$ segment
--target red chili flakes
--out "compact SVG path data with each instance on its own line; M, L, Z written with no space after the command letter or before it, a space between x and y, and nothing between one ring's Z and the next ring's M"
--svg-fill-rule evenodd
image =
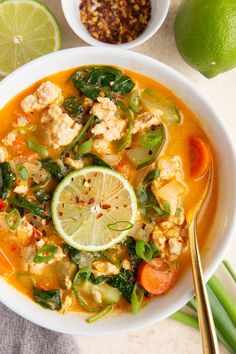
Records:
M101 205L102 209L106 209L104 210L109 209L111 208L111 205L108 204L103 204L102 207Z
M79 8L81 20L88 31L94 38L103 42L112 44L125 43L129 42L140 36L147 26L151 17L151 0L82 0Z
M41 231L40 231L36 228L34 228L33 231L33 238L37 241L39 241L43 236Z
M88 203L89 205L94 203L95 202L95 198L90 198L88 201Z
M102 217L103 215L104 214L100 213L95 217L98 219Z

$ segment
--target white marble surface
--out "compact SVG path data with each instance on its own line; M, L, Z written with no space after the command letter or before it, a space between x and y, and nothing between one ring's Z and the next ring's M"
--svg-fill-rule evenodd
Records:
M77 338L82 354L139 354L143 353L154 354L186 354L198 354L202 352L200 336L198 332L185 326L168 319L153 326L140 331L115 336L105 337L93 337L95 338L83 337ZM175 14L181 0L171 0L171 6L166 20L164 24L157 34L144 44L134 49L134 50L151 56L175 68L187 77L209 96L228 125L236 141L236 69L209 80L205 78L199 73L188 66L182 59L178 53L174 39L174 30L173 30ZM77 37L71 30L64 19L59 0L43 0L51 8L58 18L62 26L63 36L63 48L87 45ZM227 257L236 269L236 241L234 241L227 253ZM221 345L220 350L222 354L228 353ZM220 270L220 275L225 282L223 271ZM230 283L231 291L235 290Z

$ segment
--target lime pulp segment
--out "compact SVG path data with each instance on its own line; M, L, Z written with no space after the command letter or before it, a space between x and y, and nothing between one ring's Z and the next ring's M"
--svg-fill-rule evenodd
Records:
M137 207L136 197L133 189L127 180L122 175L107 168L99 167L87 167L80 170L75 171L66 176L56 189L54 193L52 204L52 216L55 228L59 234L64 240L75 248L90 251L97 251L109 248L124 238L136 219Z
M53 51L59 50L61 47L61 32L59 24L54 16L47 7L38 1L34 0L5 0L0 3L0 75L5 76L20 66L35 58Z

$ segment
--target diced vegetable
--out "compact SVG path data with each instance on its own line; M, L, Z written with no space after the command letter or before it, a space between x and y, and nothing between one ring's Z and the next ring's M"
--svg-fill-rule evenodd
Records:
M6 199L9 191L13 186L13 182L14 182L16 178L14 173L12 171L9 163L7 162L2 162L4 163L0 163L0 196L2 199Z
M190 147L190 153L191 171L190 171L193 178L199 178L205 175L209 169L212 159L210 148L206 142L202 139L201 138L192 136L189 141Z
M59 164L49 157L47 158L41 159L39 160L41 163L44 169L49 172L52 177L58 182L59 182L65 177L63 172Z
M6 201L0 199L0 211L2 211L7 205Z
M58 289L50 290L42 290L38 288L35 286L33 286L33 296L35 301L43 307L47 309L54 310L60 310L61 308L61 300L60 293Z
M83 143L78 147L77 152L78 155L82 155L90 152L93 146L93 139L91 138L89 139Z
M30 274L22 272L23 273L18 273L17 276L18 281L26 288L31 289L34 285L35 287L35 281L34 279Z
M9 198L9 203L19 208L22 208L31 213L40 217L44 219L48 219L51 218L47 215L45 210L39 206L30 202L27 198L17 195L15 197L11 198Z
M38 263L45 263L52 259L58 250L58 246L50 244L49 245L45 245L45 246L38 250L33 259L33 262Z
M138 282L145 290L153 295L159 295L165 293L170 290L170 289L174 284L176 280L176 274L175 270L172 265L168 264L159 258L155 258L149 263L141 263L138 269Z
M131 300L132 310L134 314L138 313L138 312L140 309L141 308L144 296L144 290L141 288L140 287L137 282L136 282L133 289L131 297Z
M83 117L83 113L84 113L83 107L78 98L74 96L70 96L66 98L65 99L63 105L63 106L69 115L77 119L81 119Z
M6 222L8 226L11 230L16 230L18 227L21 220L21 216L18 210L18 209L15 208L11 210L6 217Z
M137 145L132 147L128 150L126 154L129 160L135 165L136 169L140 169L154 162L160 153L164 145L166 137L164 126L160 124L157 129L155 133L150 133L152 134L156 134L157 138L155 142L156 144L151 147L146 147L142 145Z
M151 112L155 112L157 110L161 110L162 112L161 118L164 122L172 124L180 124L181 122L181 114L179 110L174 106L174 102L163 97L158 96L156 93L149 89L145 89L143 92L142 99L144 104Z
M3 250L0 247L0 275L4 276L8 276L12 274L14 271L15 270L14 267L10 261L7 257Z
M18 165L16 169L18 174L22 180L28 180L29 176L29 174L25 166L21 165Z
M40 144L36 141L32 139L28 139L27 142L28 147L32 150L35 151L41 155L45 157L49 156L48 155L48 151L46 147Z

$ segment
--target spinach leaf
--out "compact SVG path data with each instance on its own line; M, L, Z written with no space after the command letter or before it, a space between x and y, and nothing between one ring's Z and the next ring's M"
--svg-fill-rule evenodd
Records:
M41 189L40 189L36 191L35 190L34 194L37 200L42 204L48 202L52 197L51 193L48 192L48 191Z
M116 79L116 76L112 73L108 71L104 70L99 70L99 69L91 72L90 76L88 78L87 82L91 84L98 85L103 87L107 87L111 85L109 84Z
M95 278L92 272L88 280L94 284L96 285L100 284L109 279L110 279L110 276L102 275L99 276Z
M136 248L136 241L131 237L127 237L127 238L124 243L127 247L128 251L128 254L130 258L131 267L132 271L136 274L138 266L142 260L137 256L135 246Z
M42 290L34 286L33 289L33 296L35 301L43 307L47 309L54 310L60 310L62 306L61 305L61 300L60 293L58 289L52 290Z
M47 158L41 159L39 160L41 163L44 169L49 172L52 177L58 182L60 182L64 177L64 175L61 168L58 163L54 161L50 158L49 157Z
M128 270L122 270L119 274L112 276L111 275L107 282L107 283L112 286L118 289L122 294L125 299L129 302L131 302L131 297L133 289L136 279L134 276L134 273Z
M91 161L90 165L95 166L99 166L106 167L115 171L116 171L112 166L108 164L97 156L97 155L91 153L87 153L87 154L82 155L82 158L89 158Z
M9 163L8 162L4 162L0 164L0 198L5 199L6 199L9 191L11 189L16 178L15 174L12 171Z
M151 171L150 171L146 176L143 181L143 184L147 184L151 183L154 179L160 176L160 171L159 169L155 169Z
M9 198L8 200L10 205L13 205L19 208L21 208L27 211L44 219L50 219L49 215L47 215L45 210L39 206L30 202L29 200L22 196L17 195L13 198Z
M69 96L71 97L67 97L64 101L63 106L68 113L73 117L79 119L77 118L82 118L84 112L82 104L80 103L78 98L74 96Z
M128 93L134 88L135 84L128 76L123 76L115 80L114 84L112 87L112 91L115 92L119 93L123 95L124 95Z
M100 88L97 88L92 85L85 82L81 79L73 79L73 82L76 88L80 91L86 96L92 99L92 100L96 100L99 95L99 94L101 90Z
M65 244L64 243L63 248L64 253L69 255L70 260L74 263L78 265L79 263L79 261L81 257L80 251L67 244Z
M102 90L106 97L112 98L114 93L124 95L131 91L136 84L127 76L123 75L121 71L115 68L108 66L86 66L88 67L78 70L73 74L72 79L74 85L78 90L91 99L96 100Z

